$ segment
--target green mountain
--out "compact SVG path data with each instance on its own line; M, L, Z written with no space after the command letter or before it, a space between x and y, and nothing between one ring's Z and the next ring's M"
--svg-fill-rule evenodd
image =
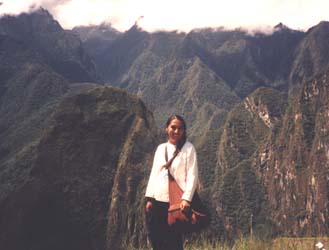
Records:
M0 126L1 130L0 137L0 162L8 160L8 157L14 157L14 153L18 152L27 144L31 143L42 127L45 126L48 114L52 109L58 98L68 90L68 81L49 68L43 61L38 54L31 50L23 44L7 36L0 36L0 56L1 60L0 67L1 74L0 91Z
M107 83L127 90L140 96L154 112L157 123L164 124L166 116L174 112L178 112L184 115L191 126L191 136L203 134L200 128L211 121L212 125L206 126L218 129L224 122L227 111L259 87L270 87L287 91L289 87L289 76L295 49L306 34L302 32L291 30L285 27L278 26L272 35L257 34L253 36L242 30L206 29L194 30L188 33L166 32L147 33L135 24L131 29L119 35L112 35L112 42L105 41L103 45L92 47L88 43L84 46L88 52L94 56L95 62L101 75ZM98 39L99 44L105 39ZM85 27L86 31L91 28Z
M325 218L328 213L326 205L326 201L328 194L327 182L328 152L328 86L329 82L327 69L309 81L304 82L294 97L290 100L284 116L282 119L282 125L276 134L273 133L272 138L261 150L255 158L256 168L260 171L262 180L266 187L271 210L271 217L276 218L278 228L293 235L319 235L328 233L328 224Z
M283 232L293 236L320 235L329 232L325 216L328 212L326 206L327 186L328 146L328 88L328 69L310 81L306 81L294 96L287 100L287 95L268 89L259 89L231 111L224 127L219 146L218 173L220 177L213 191L216 202L216 210L225 225L225 232L235 235L239 233L247 233L250 229L250 220L252 216L255 228L260 234L273 232L279 234Z
M294 101L305 86L318 77L328 65L326 53L327 35L327 23L323 22L306 32L292 30L281 24L276 26L273 33L268 35L260 33L252 35L243 30L207 29L194 30L188 33L168 32L147 33L138 26L134 26L109 44L97 60L108 60L107 72L115 71L108 80L110 84L127 90L140 96L154 113L157 122L161 127L169 114L176 113L184 114L189 125L189 134L199 150L200 173L204 197L214 201L209 204L217 218L214 223L220 234L231 236L249 232L251 216L257 232L268 234L286 233L294 235L311 234L314 224L301 221L287 220L287 209L291 216L307 204L296 203L294 208L286 204L283 209L276 212L285 196L283 191L273 198L273 189L279 190L280 186L271 186L265 179L274 179L273 171L280 169L282 176L288 165L285 160L277 160L270 167L272 175L265 178L262 171L267 161L269 143L283 159L287 154L275 139L283 133L287 122L292 123L297 113L290 114L291 108L299 105ZM304 117L303 127L307 134L305 138L308 144L313 144L315 108L306 108L308 115ZM299 145L300 141L289 141L290 136L286 132L281 138L293 148ZM303 147L298 154L303 155L307 154L307 148ZM306 200L309 192L298 190ZM294 197L300 196L295 188L290 194ZM307 162L303 161L299 165L306 166ZM287 226L295 225L293 230ZM90 48L91 54L95 48Z
M89 73L83 74L76 79L72 71L72 77L66 78L65 72L59 72L48 56L53 53L53 44L33 45L22 39L22 33L11 24L19 22L20 26L32 18L37 18L37 26L44 26L49 20L43 18L47 13L43 11L29 15L25 14L15 17L5 17L0 20L0 30L8 30L0 34L0 231L0 246L6 249L112 249L126 249L127 244L146 245L146 236L143 218L143 193L146 181L145 176L149 175L153 151L157 143L157 132L153 117L139 98L121 90L90 83ZM61 37L62 31L47 35L56 39ZM75 53L64 46L62 52ZM77 81L85 83L72 82L72 78ZM62 62L62 58L57 58L58 62Z
M146 244L146 235L143 218L143 207L142 191L145 187L145 176L150 173L151 155L156 144L156 132L152 115L138 98L129 95L123 91L108 87L95 87L90 89L71 92L65 95L50 115L47 125L35 139L33 143L26 146L10 161L0 165L1 192L0 199L1 229L0 244L7 249L125 249L128 243L136 245Z
M287 95L275 90L268 88L261 88L246 98L229 113L221 135L218 150L218 164L219 168L217 174L220 178L216 181L212 190L214 195L215 205L215 210L225 226L222 233L233 237L238 234L247 234L250 230L251 216L255 225L254 232L261 234L267 234L274 230L273 226L272 217L267 213L269 212L267 194L264 189L268 186L261 182L262 172L258 172L258 169L254 167L255 160L259 158L263 161L260 166L262 170L266 149L267 143L276 137L276 132L281 126L281 121L287 107Z
M197 147L201 187L200 194L211 212L212 224L208 231L210 237L232 238L252 231L262 236L287 235L294 236L328 234L328 213L326 203L328 196L328 93L328 22L322 22L305 32L292 30L282 24L277 25L271 34L256 33L252 35L243 30L199 29L187 33L173 32L148 33L136 25L122 34L107 24L63 30L58 22L43 8L33 13L1 17L0 22L0 232L0 245L10 249L116 249L143 248L147 247L143 198L155 147L164 138L163 129L166 118L173 113L180 113L186 118L189 138Z

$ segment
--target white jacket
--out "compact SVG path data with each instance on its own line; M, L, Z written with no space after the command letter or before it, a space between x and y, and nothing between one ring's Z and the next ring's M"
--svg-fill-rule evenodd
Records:
M191 201L198 182L198 174L197 159L196 152L194 147L191 143L187 141L181 150L172 163L170 170L171 175L173 176L178 184L184 192L182 198L183 200ZM161 167L166 164L165 155L165 148L167 147L168 156L168 160L171 159L175 150L175 145L168 142L159 145L155 153L151 172L145 195L147 197L153 198L159 201L165 202L169 202L168 185L168 173L167 169Z

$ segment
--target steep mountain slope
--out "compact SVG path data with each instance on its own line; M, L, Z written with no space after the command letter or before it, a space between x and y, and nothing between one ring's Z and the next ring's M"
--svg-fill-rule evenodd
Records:
M30 14L22 14L18 16L5 16L0 19L0 34L8 36L30 48L30 50L34 51L39 54L43 58L45 62L57 72L69 80L74 82L79 81L96 81L97 78L95 70L95 66L88 55L84 50L81 43L80 38L71 31L66 31L62 29L58 22L53 19L49 12L43 9L39 9L39 10Z
M7 160L21 150L26 144L31 143L42 127L46 126L46 120L49 111L51 111L58 98L68 91L68 82L62 77L56 73L45 64L38 54L31 50L22 43L7 36L0 35L0 73L1 77L0 84L0 126L1 130L0 135L0 162Z
M149 174L152 154L156 143L156 126L150 113L139 99L130 95L123 91L106 87L97 88L95 84L73 84L56 72L45 54L52 54L52 47L45 46L43 54L36 42L33 46L19 37L24 35L17 33L18 29L13 29L12 23L24 24L32 17L27 15L24 20L17 21L23 16L2 18L0 28L10 19L10 27L0 35L0 226L0 245L7 249L114 249L126 249L128 245L137 247L146 244L146 234L143 217L143 195L146 179ZM45 27L50 18L36 20L37 27L31 25L32 33L39 30L38 26ZM82 74L80 79L84 82L88 81L88 76ZM56 40L60 32L53 35Z
M110 43L106 42L103 49L98 52L94 50L97 48L93 47L89 53L95 55L95 62L97 63L98 71L105 81L117 86L119 85L116 84L125 72L127 72L133 63L143 51L147 42L149 35L148 33L141 30L138 26L133 26L132 28L123 34L117 39Z
M23 149L12 162L1 165L0 226L1 230L0 245L7 249L124 249L129 245L146 244L143 216L143 201L142 197L145 184L145 178L150 172L151 157L156 141L155 125L152 117L140 100L122 91L106 87L100 87L69 94L61 101L52 114L47 127L34 143ZM19 175L25 178L17 178Z
M194 30L189 33L165 32L147 33L135 24L131 29L119 36L113 41L105 43L100 49L86 45L88 51L95 56L97 66L106 81L115 86L126 89L131 92L140 95L155 113L155 117L158 124L163 124L167 114L178 112L187 117L188 123L192 124L192 136L202 126L199 125L213 119L212 127L219 128L225 118L224 114L235 104L259 87L264 86L288 90L289 73L293 58L293 52L300 40L304 37L304 33L291 30L282 25L277 27L274 33L270 35L259 34L252 36L242 30L206 29ZM206 100L207 104L192 103L192 99ZM210 88L212 80L208 82L207 78L211 79L216 78L215 89ZM192 89L199 90L200 86L211 91L189 91ZM196 114L200 113L209 113L203 117ZM205 112L205 106L210 107L209 112ZM203 71L201 79L199 72ZM215 112L214 116L208 114ZM101 44L101 39L97 42Z
M322 74L318 75L311 81L305 82L302 87L290 102L289 107L282 121L282 126L278 132L266 146L258 155L256 165L260 172L268 194L268 199L270 203L272 215L276 220L280 229L293 235L315 235L328 233L328 210L327 206L328 188L329 145L328 136L329 121L328 116L329 100L328 102L329 86L329 72L327 68Z
M248 222L252 216L255 231L260 229L260 232L285 233L296 236L326 234L328 231L327 210L328 183L329 149L328 132L328 109L329 105L328 98L329 71L327 69L312 80L304 83L299 91L287 102L286 96L272 90L260 89L246 99L231 111L225 124L220 143L217 175L221 176L214 188L217 215L222 219L225 232L229 234L246 233L250 230Z
M319 24L309 29L305 37L301 42L296 50L295 55L295 59L292 66L292 70L290 75L292 87L296 85L300 85L303 81L312 79L316 75L322 72L325 67L329 65L329 49L328 45L329 37L329 22L320 22Z
M215 176L221 176L216 181L213 189L216 213L221 219L223 223L222 233L232 235L249 232L250 228L250 218L253 217L253 223L258 226L259 231L255 230L256 233L265 233L271 229L270 216L267 212L267 202L264 187L260 181L260 177L254 169L253 165L255 154L257 155L258 150L271 136L271 131L276 131L280 124L281 118L285 112L286 102L286 95L272 89L264 88L260 88L233 109L229 114L222 133L218 150L218 168Z
M106 53L112 54L113 53L108 51L114 41L118 38L123 34L113 28L110 24L102 23L104 24L92 26L83 26L75 27L71 30L75 33L82 39L83 46L95 62L95 65L98 77L103 80L109 81L110 74L107 72L108 66L108 62L103 58L103 54Z
M253 59L259 70L269 81L269 86L281 89L287 91L289 87L289 76L294 58L294 53L296 48L300 42L305 36L305 33L300 31L292 30L288 28L282 24L278 24L280 25L275 26L275 32L271 35L257 34L253 37L250 37L249 39L251 43L251 52Z
M287 27L279 25L275 27L273 34L268 35L260 33L253 35L249 35L246 31L240 30L226 30L222 29L214 30L210 29L198 30L190 32L188 36L192 43L196 44L199 48L197 53L208 66L228 83L234 90L237 95L241 97L247 96L257 88L263 86L279 88L278 87L287 89L288 78L294 50L296 46L303 37L304 33L288 29Z
M119 33L107 26L74 29L74 33L62 30L58 23L44 9L34 13L0 19L0 231L0 245L10 249L121 249L145 247L146 239L142 199L153 151L158 139L156 131L172 113L181 113L187 120L189 137L197 146L201 183L204 188L201 192L212 212L213 218L211 233L231 237L249 232L251 224L254 231L261 234L318 235L328 233L327 209L329 152L328 131L328 91L327 22L322 22L305 33L291 30L280 24L272 35L256 34L252 36L241 30L208 29L196 30L189 33L167 32L147 33L136 25L126 32ZM96 79L101 79L124 90L84 83ZM86 49L94 58L95 66L81 45L77 32L81 35ZM154 118L141 101L154 112ZM125 90L139 95L133 97Z
M222 113L216 109L222 110L232 106L239 101L239 98L234 94L223 80L218 76L196 55L187 51L186 50L185 42L186 38L185 34L177 33L173 32L169 33L162 32L151 34L146 33L136 26L134 26L115 42L112 43L111 50L112 54L103 54L104 57L112 58L113 62L120 63L120 69L116 70L114 63L107 64L108 72L115 70L116 73L115 78L111 78L112 84L128 90L141 96L145 101L154 111L158 124L164 124L165 117L174 112L182 113L186 117L188 124L191 124L191 131L198 131L201 122L210 120L214 121L211 126L219 127L218 117L212 116L212 111L216 113ZM205 106L210 107L208 115L203 112ZM219 95L219 91L223 91L227 96ZM196 123L196 116L203 119ZM209 86L217 86L210 90ZM206 115L202 118L199 113ZM125 64L126 56L129 60ZM115 56L120 53L120 58Z

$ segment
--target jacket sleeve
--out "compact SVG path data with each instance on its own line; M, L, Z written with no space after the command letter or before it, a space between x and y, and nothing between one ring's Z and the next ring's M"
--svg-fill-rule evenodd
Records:
M154 198L154 192L157 179L158 173L159 175L159 169L160 171L158 162L159 164L160 151L161 151L159 146L158 145L156 152L155 151L152 167L151 172L147 186L145 196L149 198Z
M191 202L198 182L198 173L197 158L196 151L193 145L191 149L188 153L187 159L186 174L186 185L185 190L183 194L182 199L186 200Z

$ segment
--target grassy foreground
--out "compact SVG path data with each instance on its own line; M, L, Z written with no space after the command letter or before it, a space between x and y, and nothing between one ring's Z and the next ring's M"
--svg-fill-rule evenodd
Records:
M201 239L197 241L193 242L185 242L184 250L320 250L315 246L319 241L323 244L325 249L329 249L329 237L316 237L294 238L282 237L272 240L261 240L254 238L243 238L237 239L234 243L228 244L230 243L216 242L211 242L208 240Z

